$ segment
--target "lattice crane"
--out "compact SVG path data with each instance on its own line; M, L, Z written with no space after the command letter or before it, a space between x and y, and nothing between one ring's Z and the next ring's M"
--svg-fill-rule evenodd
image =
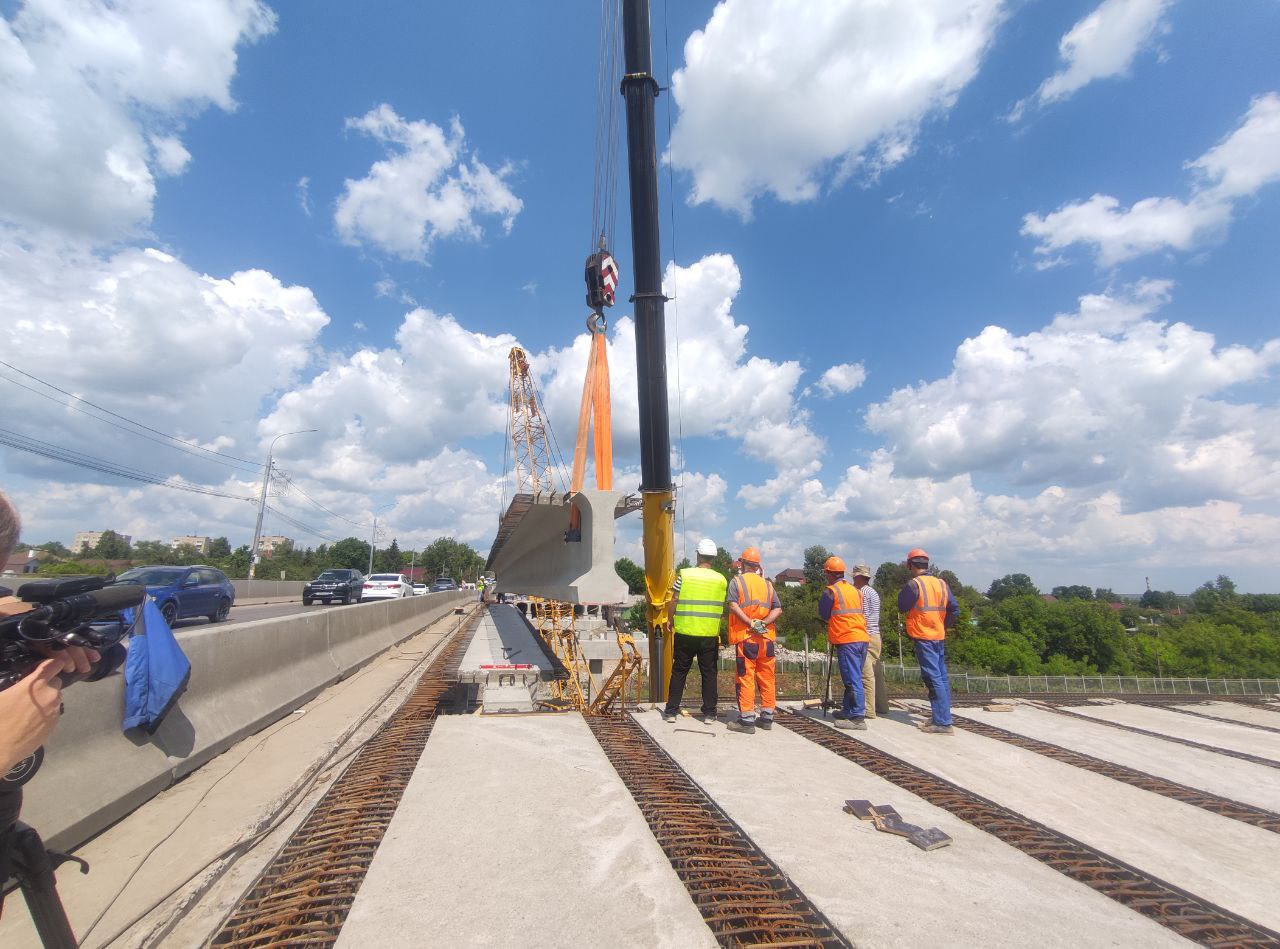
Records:
M516 493L539 494L550 494L554 492L547 425L530 372L526 352L518 346L509 351L511 435L514 446Z

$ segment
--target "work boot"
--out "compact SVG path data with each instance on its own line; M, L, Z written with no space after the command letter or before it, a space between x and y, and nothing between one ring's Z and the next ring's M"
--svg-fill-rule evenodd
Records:
M677 712L673 712L663 708L661 711L661 715L664 722L672 723L678 721L679 716Z
M854 718L850 719L843 719L836 722L836 727L845 730L866 730L867 727L863 718Z
M774 718L766 718L762 717L756 721L756 725L760 728L766 730L772 729L774 722Z
M728 722L727 730L748 734L754 734L756 730L754 722L745 722L739 719Z
M843 710L838 709L831 712L831 718L838 720L845 720L847 717Z
M932 723L920 727L922 732L936 734L953 734L953 727L949 725L939 725Z

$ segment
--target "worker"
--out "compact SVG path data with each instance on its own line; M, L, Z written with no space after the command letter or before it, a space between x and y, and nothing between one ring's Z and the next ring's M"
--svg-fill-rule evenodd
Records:
M852 730L865 730L866 701L863 686L863 672L869 639L861 591L845 579L846 564L840 557L832 556L824 562L824 571L828 585L819 602L818 611L821 618L826 621L828 642L835 648L844 689L841 710L833 715L837 727Z
M477 578L477 586L479 593L479 602L484 603L485 583L485 577L482 575Z
M872 719L876 718L875 664L879 661L882 651L882 641L879 622L880 610L880 599L877 592L871 584L871 572L864 562L855 565L851 573L853 585L861 592L868 636L868 647L862 674L865 705L865 718Z
M775 679L776 653L776 621L781 612L781 604L773 584L762 575L760 551L755 547L747 547L739 557L741 572L730 581L728 588L728 642L735 647L737 693L739 718L728 726L729 730L752 734L756 727L755 694L758 683L760 699L759 727L767 730L772 728L776 712L776 683Z
M928 689L932 713L930 721L921 728L928 733L949 734L953 732L949 681L945 655L945 631L954 625L959 613L959 606L947 584L941 578L929 575L930 557L924 550L915 547L907 555L907 566L911 576L898 595L898 610L905 618L905 630L912 640L922 679Z
M697 565L679 570L671 594L674 636L673 661L666 705L662 713L665 721L677 721L686 679L695 658L698 662L701 679L701 720L714 722L717 714L717 668L720 623L724 613L727 585L727 578L710 566L717 553L717 545L710 538L702 538L696 546Z

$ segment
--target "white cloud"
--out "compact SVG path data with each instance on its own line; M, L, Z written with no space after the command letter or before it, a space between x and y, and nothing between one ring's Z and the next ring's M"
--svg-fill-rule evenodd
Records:
M685 45L685 65L672 76L672 92L680 110L667 158L677 167L693 174L693 203L711 202L749 217L754 199L768 193L787 203L814 200L827 179L837 185L853 173L872 177L903 161L913 148L920 124L931 114L948 110L975 74L1004 13L1002 0L835 0L817 5L799 0L721 0L703 30L695 31Z
M866 370L862 363L846 363L832 366L823 373L816 384L817 389L821 395L828 398L849 393L860 387L866 381Z
M508 164L493 170L467 149L462 124L454 117L448 131L427 121L405 121L385 102L361 117L347 119L347 128L362 132L387 147L390 156L373 164L365 178L347 181L336 206L335 223L341 240L352 245L371 245L402 259L424 261L436 239L453 237L476 240L484 233L476 217L485 214L499 217L503 231L509 233L524 204L506 184L514 169Z
M313 213L313 208L310 196L310 180L309 176L302 176L298 181L296 185L300 206L306 216L311 217Z
M1180 323L1159 323L1150 316L1168 298L1169 284L1147 280L1123 294L1084 297L1078 313L1058 316L1046 329L1019 337L993 325L959 345L951 374L933 382L899 389L867 411L868 426L888 439L896 474L906 477L944 479L981 471L1019 485L1108 486L1133 508L1150 509L1207 498L1238 502L1280 496L1280 444L1270 433L1280 421L1280 411L1259 405L1233 405L1222 400L1232 386L1266 378L1280 362L1280 338L1256 348L1216 345L1212 335Z
M1240 126L1222 141L1188 166L1202 176L1202 188L1216 199L1231 199L1248 196L1280 178L1280 94L1272 92L1254 98Z
M1226 231L1237 201L1280 179L1280 94L1272 92L1254 99L1240 126L1208 152L1186 165L1198 175L1192 195L1187 201L1171 197L1147 197L1126 208L1113 195L1095 194L1087 200L1069 203L1046 215L1027 213L1020 233L1038 241L1034 250L1044 267L1056 265L1060 259L1057 252L1079 243L1093 248L1099 264L1107 267L1153 252L1168 250L1187 251Z
M137 232L150 222L156 175L180 174L191 158L177 136L184 121L212 104L227 111L235 107L230 90L240 44L260 39L274 30L275 15L256 0L185 0L179 3L140 0L125 4L87 0L75 3L27 2L8 20L0 18L0 151L0 217L30 228L48 228L70 235L108 241Z
M1063 68L1043 82L1033 97L1042 106L1063 100L1093 81L1126 74L1137 54L1150 46L1155 39L1168 29L1163 17L1173 0L1105 0L1100 5L1074 25L1062 38L1059 45L1059 57L1064 64ZM1010 119L1018 122L1030 100L1023 100L1014 107Z

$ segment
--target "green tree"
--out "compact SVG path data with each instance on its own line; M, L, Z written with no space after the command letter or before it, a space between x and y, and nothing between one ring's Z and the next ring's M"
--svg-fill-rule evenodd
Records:
M117 560L130 558L130 544L120 535L111 529L103 532L98 542L92 550L92 557L108 560Z
M1052 595L1061 600L1073 599L1084 600L1094 600L1094 594L1091 588L1083 585L1071 585L1069 586L1057 586L1052 589Z
M621 558L615 561L615 571L618 575L627 585L629 594L642 594L646 592L645 575L644 569L628 558Z
M158 564L163 565L174 564L179 562L170 546L159 541L151 540L149 541L139 541L133 545L133 557L136 561L140 561L144 564Z
M1142 608L1168 610L1176 608L1178 600L1177 595L1171 591L1165 591L1147 590L1142 594L1139 603Z
M56 557L63 558L68 558L72 556L71 551L58 541L48 541L35 545L31 545L20 543L14 548L15 552L23 552L30 549L46 552Z
M1035 586L1027 574L1018 573L1007 575L993 581L987 592L987 597L991 600L997 602L1013 596L1021 596L1029 594L1038 595L1039 591Z
M1121 602L1119 597L1109 588L1096 588L1093 595L1093 599L1107 603L1116 603Z
M218 559L230 556L231 552L231 548L228 539L224 536L220 536L212 539L210 543L208 556L212 559Z
M400 572L403 566L403 558L396 538L393 538L389 546L376 552L374 558L375 572L385 572L389 573Z
M340 568L357 569L364 573L368 568L370 548L368 542L352 537L347 537L333 544L328 553L329 565Z
M821 545L815 545L807 548L804 552L804 571L806 584L823 590L827 584L823 565L830 555L827 549Z

